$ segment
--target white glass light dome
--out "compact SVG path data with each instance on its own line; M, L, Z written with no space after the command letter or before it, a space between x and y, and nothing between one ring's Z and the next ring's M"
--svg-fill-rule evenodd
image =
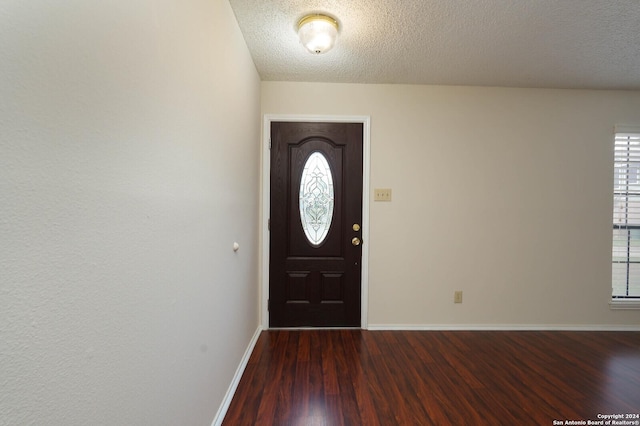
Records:
M338 30L338 24L336 20L328 16L319 14L306 16L299 21L298 28L298 35L302 44L312 53L317 54L327 53L334 45Z

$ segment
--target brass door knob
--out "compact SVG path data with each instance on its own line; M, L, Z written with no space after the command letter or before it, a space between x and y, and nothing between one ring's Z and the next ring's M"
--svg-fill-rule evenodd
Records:
M361 244L361 240L357 237L353 237L355 238L352 238L351 242L353 246L359 246Z

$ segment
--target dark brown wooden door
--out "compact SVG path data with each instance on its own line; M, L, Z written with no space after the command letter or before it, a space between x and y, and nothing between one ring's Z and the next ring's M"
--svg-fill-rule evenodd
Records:
M362 199L363 143L363 123L271 122L270 229L269 318L271 327L321 326L339 326L359 327L361 318Z

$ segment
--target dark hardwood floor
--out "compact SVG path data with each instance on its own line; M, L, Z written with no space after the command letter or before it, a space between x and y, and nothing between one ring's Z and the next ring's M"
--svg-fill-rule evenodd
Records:
M555 421L605 420L597 416L614 414L631 415L627 421L640 421L635 415L640 414L640 332L492 331L441 331L275 330L263 332L258 341L225 418L224 425L550 425Z

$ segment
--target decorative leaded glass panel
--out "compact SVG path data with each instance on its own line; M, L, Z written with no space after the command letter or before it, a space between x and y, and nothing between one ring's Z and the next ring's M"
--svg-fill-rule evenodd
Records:
M317 151L311 154L305 163L302 174L300 186L299 205L301 220L303 229L307 238L311 244L316 246L321 244L326 237L330 228L332 220L334 207L334 193L332 173L326 157L321 153Z

